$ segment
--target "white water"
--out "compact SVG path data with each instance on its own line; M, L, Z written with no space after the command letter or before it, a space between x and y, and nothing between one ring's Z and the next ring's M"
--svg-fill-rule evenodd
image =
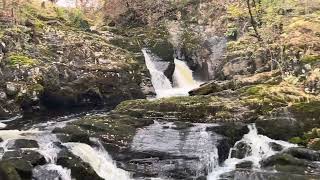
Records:
M151 77L152 83L157 95L157 97L164 97L164 95L162 92L166 90L172 89L172 86L170 80L165 76L163 72L157 69L155 64L152 60L152 56L148 53L146 49L143 49L142 51L144 55L147 68L148 68L151 75Z
M272 150L272 149L269 144L269 143L273 142L278 144L285 148L286 149L290 147L296 147L296 145L289 143L284 141L274 140L262 135L258 134L255 124L250 124L249 126L248 124L249 132L249 133L245 135L244 136L241 140L236 143L235 146L240 142L244 142L251 147L252 152L248 154L246 154L246 157L242 159L232 158L231 157L231 153L232 149L230 149L229 157L224 163L222 166L218 166L212 169L212 172L208 175L207 179L210 180L215 180L219 179L220 175L224 174L224 173L233 171L237 167L235 167L238 163L246 161L250 161L253 162L253 169L257 169L261 168L259 163L261 160L271 156L277 153L276 151Z
M108 154L101 144L99 142L99 148L93 148L90 146L86 144L80 143L64 143L63 145L67 147L73 154L79 157L85 162L89 163L90 165L95 171L98 175L106 180L129 180L131 175L127 172L121 169L117 168L112 159Z
M17 130L0 130L0 138L4 141L0 143L0 148L3 148L3 151L0 151L0 161L5 152L10 151L7 147L11 145L17 139L26 139L35 140L38 142L39 148L33 148L31 149L37 151L45 157L47 164L40 166L35 167L33 171L33 177L39 180L56 180L57 178L61 180L72 180L71 174L71 170L68 169L56 164L58 153L60 152L60 148L54 143L59 143L60 141L55 134L52 134L52 130L58 127L64 127L68 121L69 122L76 120L76 118L71 118L67 116L59 118L54 121L49 121L44 123L40 123L35 125L28 130L23 131ZM89 163L99 176L100 176L106 180L126 180L130 179L129 174L123 170L116 167L111 158L100 143L96 140L95 140L99 147L97 148L93 148L87 144L79 143L69 143L63 144L67 147L70 148L71 152L80 157L84 161Z
M167 66L163 63L154 61L152 55L148 53L146 49L142 49L143 54L144 54L146 65L151 75L151 77L152 83L157 95L157 98L169 97L174 96L187 96L189 91L193 89L198 87L201 83L194 80L192 72L185 62L177 59L174 60L175 66L174 74L173 75L173 80L174 84L172 85L169 79L164 75L163 71L165 70Z

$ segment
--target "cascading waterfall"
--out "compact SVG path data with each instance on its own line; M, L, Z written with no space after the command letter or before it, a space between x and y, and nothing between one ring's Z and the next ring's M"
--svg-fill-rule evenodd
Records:
M90 146L86 144L82 143L64 143L63 145L67 147L73 154L79 157L85 162L89 163L94 170L95 170L98 175L106 180L129 180L130 178L130 174L125 171L116 167L111 158L103 147L97 139L93 139L91 140L98 144L98 148L93 148Z
M192 73L193 73L189 68L185 62L177 59L174 60L175 66L175 70L173 76L174 83L176 84L176 87L181 88L189 88L190 90L198 86L200 84L194 80Z
M151 75L151 77L152 83L157 95L157 97L165 97L165 95L163 92L167 90L172 89L172 86L170 80L165 76L163 72L157 69L156 66L152 60L152 56L148 53L146 49L142 49L142 51L144 55L147 68L148 68Z
M262 135L258 134L255 124L250 124L249 126L248 124L249 132L249 133L244 135L244 137L239 141L235 144L235 148L238 143L239 143L243 142L250 146L251 150L251 152L246 154L246 157L242 159L233 158L231 157L231 153L233 149L230 149L229 156L222 166L218 166L215 168L213 168L212 172L208 175L207 179L210 180L217 180L222 174L233 171L237 167L235 167L238 163L246 161L250 161L253 162L253 167L257 169L261 168L259 163L261 160L271 156L277 153L277 152L272 149L269 144L272 143L276 143L280 145L286 149L290 147L296 147L296 145L283 141L278 140L274 140Z
M198 87L200 84L200 82L195 81L193 77L192 72L185 62L182 61L177 59L174 60L175 66L175 68L173 76L174 85L173 87L170 81L165 75L163 71L159 70L160 69L166 69L162 67L157 67L159 66L163 66L161 62L155 62L151 54L147 52L147 49L142 49L142 51L144 55L147 68L148 68L151 75L152 84L155 89L158 98L176 96L187 96L189 91L193 89Z

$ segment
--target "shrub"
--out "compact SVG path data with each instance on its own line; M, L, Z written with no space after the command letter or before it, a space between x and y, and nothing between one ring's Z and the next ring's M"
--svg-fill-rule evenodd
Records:
M90 27L89 23L85 18L81 10L77 9L75 9L75 10L69 13L69 20L71 24L71 26L85 30L89 29Z

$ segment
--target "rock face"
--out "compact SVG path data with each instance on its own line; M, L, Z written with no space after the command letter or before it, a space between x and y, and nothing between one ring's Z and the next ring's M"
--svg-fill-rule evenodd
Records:
M152 93L145 90L151 83L148 73L144 73L146 68L144 63L140 62L141 58L128 51L111 45L108 38L103 35L94 34L70 29L63 29L48 25L44 27L37 34L37 39L42 40L37 42L32 41L32 32L29 27L21 26L19 31L14 31L10 28L4 31L3 35L0 39L0 42L6 45L5 50L2 50L3 58L0 71L2 72L0 91L0 117L7 117L21 112L25 113L40 112L63 109L82 108L92 108L105 106L112 108L122 101L129 99L143 98ZM168 75L174 73L168 71Z

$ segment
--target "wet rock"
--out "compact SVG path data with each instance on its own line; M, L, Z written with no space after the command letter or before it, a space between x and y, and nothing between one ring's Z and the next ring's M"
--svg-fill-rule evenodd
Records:
M204 84L203 84L198 88L192 90L188 93L192 96L195 95L207 95L209 94L218 92L229 89L234 89L235 87L235 82L233 81L211 81Z
M249 130L246 124L242 123L220 123L219 126L214 126L207 128L208 130L213 131L228 138L229 141L232 146L238 141L242 139L243 135L247 134L249 131Z
M13 140L9 141L8 145L8 149L14 149L29 148L39 148L39 146L37 142L38 141L26 139L16 139L18 140Z
M104 179L100 177L88 163L82 161L81 158L78 157L74 155L66 149L63 149L63 150L59 152L57 162L57 164L67 168L71 170L71 176L77 179L87 179L98 180L102 180Z
M219 157L219 161L220 165L222 163L228 158L230 149L231 148L233 147L235 143L241 139L242 139L243 135L248 133L250 131L249 130L245 124L239 123L220 123L219 126L215 126L209 127L208 126L207 131L213 131L218 134L223 136L224 138L220 140L219 139L219 144L217 145Z
M31 179L32 175L32 170L33 168L30 162L27 161L22 159L12 159L3 161L4 163L8 163L12 165L12 167L14 167L16 171L20 176L23 179Z
M16 151L6 151L3 156L2 158L3 160L7 160L22 159L31 163L33 165L31 166L43 165L47 162L46 161L45 157L38 152L37 151L25 150L19 151L20 150Z
M289 154L285 153L280 153L267 158L259 162L263 168L272 169L274 169L281 172L295 172L301 174L305 174L312 173L316 171L319 171L320 167L317 163L313 163L313 162L302 159L297 158Z
M304 148L303 148L294 147L290 148L284 151L287 153L293 156L294 157L301 159L303 159L311 161L320 161L320 152L318 151L308 149Z
M265 172L250 170L238 169L238 170L221 175L221 179L235 179L242 180L257 179L276 180L288 180L295 179L302 180L319 179L320 177L319 175L315 175L311 174L307 175L302 174L298 174L298 172L294 171L293 172L295 173L289 172L271 172L265 171Z
M253 165L253 162L251 161L245 161L241 162L237 164L236 163L236 168L239 169L239 168L244 169L251 169Z
M185 122L175 121L174 123L175 127L172 128L178 130L185 129L195 126L191 123Z
M7 96L5 92L0 91L0 101L6 100L7 98Z
M7 83L6 84L6 94L10 96L15 96L19 91L19 85L18 85L14 83L9 82Z
M256 125L258 128L259 134L262 134L267 136L273 139L280 140L287 140L291 138L292 137L299 136L302 132L300 124L297 120L289 116L282 114L283 115L280 114L269 117L261 118L256 121Z
M126 150L130 147L130 143L135 134L137 129L148 125L153 124L153 120L149 119L139 118L122 115L112 113L105 115L92 115L86 116L77 121L70 123L64 128L56 128L53 133L57 133L57 135L61 134L63 142L80 142L89 144L93 143L89 141L89 137L94 137L98 138L102 143L110 155L115 159L124 159L123 155L119 152L127 152Z
M78 126L70 125L63 128L55 128L52 132L52 133L66 135L66 137L64 137L64 141L69 142L79 142L83 143L90 144L90 140L88 134Z
M250 155L251 151L252 151L250 146L244 142L241 141L237 143L231 151L231 157L234 158L242 159L249 155Z
M16 170L13 164L7 161L1 161L0 164L0 179L7 180L21 180L21 178L17 171Z
M268 145L270 146L273 151L282 151L283 149L283 147L279 144L274 142L270 142Z

